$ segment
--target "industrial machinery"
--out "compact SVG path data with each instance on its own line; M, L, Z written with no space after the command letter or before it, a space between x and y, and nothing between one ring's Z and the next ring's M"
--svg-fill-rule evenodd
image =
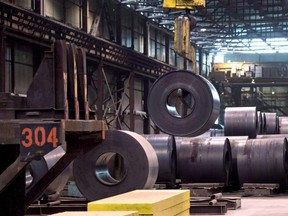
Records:
M84 50L62 40L57 40L53 45L51 51L46 52L29 88L26 96L3 92L0 93L0 175L0 213L7 216L17 216L24 215L27 208L68 165L79 155L93 148L102 142L105 137L105 129L103 121L95 120L94 113L90 112L88 107L87 96L86 55ZM26 169L32 161L41 160L43 156L59 146L60 144L66 152L54 166L40 178L33 178L39 180L28 190L25 189L25 177Z

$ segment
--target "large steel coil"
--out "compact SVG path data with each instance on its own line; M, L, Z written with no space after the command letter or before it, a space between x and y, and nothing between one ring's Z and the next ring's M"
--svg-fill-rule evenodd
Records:
M231 149L230 144L228 139L219 137L215 138L211 138L204 139L198 138L184 138L182 139L177 160L179 176L182 183L224 183L226 186L228 183L228 179L231 168Z
M279 115L279 134L288 134L288 118L286 115L285 117L283 116L280 117Z
M288 162L287 153L287 142L286 138L274 138L272 139L267 138L263 139L253 139L247 141L242 153L238 154L238 172L240 184L242 185L245 183L276 183L283 187L287 186L286 185L287 171Z
M74 180L81 193L89 200L96 200L122 193L137 189L143 189L152 188L156 181L158 174L158 159L155 151L149 142L142 136L133 132L114 130L108 130L106 133L106 137L101 146L95 148L84 155L79 156L78 158L74 160L73 168Z
M227 107L225 110L224 121L225 125L224 130L225 136L249 136L249 138L255 138L257 134L257 114L256 107Z
M189 71L185 71L173 71L161 76L155 81L150 90L148 98L148 111L151 118L158 128L165 133L177 136L197 136L207 131L213 125L219 114L220 105L218 93L212 84L206 79Z
M278 132L278 120L277 113L270 113L266 112L264 113L265 119L265 127L263 131L263 134L277 134Z
M150 135L142 135L152 146L154 149L157 155L159 165L159 169L158 176L156 182L156 183L161 184L166 184L170 186L174 186L176 181L176 160L177 162L176 153L176 145L175 141L174 136L163 134L154 134Z

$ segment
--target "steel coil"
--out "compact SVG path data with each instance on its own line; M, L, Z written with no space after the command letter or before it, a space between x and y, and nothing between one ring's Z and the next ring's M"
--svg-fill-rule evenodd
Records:
M156 182L158 184L166 184L170 186L174 186L176 181L176 145L175 141L174 136L163 134L153 134L151 135L142 135L152 146L156 152L159 164L159 169L158 176Z
M228 184L228 179L231 168L231 149L230 144L228 139L219 137L215 138L211 138L204 139L198 138L184 138L182 139L177 160L179 176L182 183L222 183L226 185Z
M182 71L175 71L167 73L158 78L153 84L148 95L148 113L152 120L159 129L165 133L176 136L197 136L207 131L213 125L219 114L220 104L219 96L213 85L206 79L189 71Z
M238 164L237 164L240 183L242 185L245 183L275 183L280 184L281 188L286 186L287 169L288 165L287 150L287 142L286 138L266 138L264 139L252 139L247 141L242 153L238 154Z
M225 136L249 136L249 138L255 138L257 134L257 114L256 107L228 107L225 109L224 122L225 120L224 132Z
M133 132L114 130L108 130L106 133L106 137L102 144L96 147L92 150L74 160L73 168L74 180L81 193L89 200L96 200L122 193L137 189L145 189L152 188L156 181L158 174L158 159L155 151L149 142L142 136Z
M264 134L277 134L278 132L278 121L277 114L275 113L270 113L266 112L264 113L265 119L265 127L263 133Z

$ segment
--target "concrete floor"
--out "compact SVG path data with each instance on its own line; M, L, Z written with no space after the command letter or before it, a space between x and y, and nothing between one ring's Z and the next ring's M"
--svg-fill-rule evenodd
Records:
M288 196L282 196L278 197L242 197L241 200L241 208L240 208L236 210L228 210L226 214L223 215L228 216L288 216ZM199 215L193 214L193 216L204 216L203 214Z

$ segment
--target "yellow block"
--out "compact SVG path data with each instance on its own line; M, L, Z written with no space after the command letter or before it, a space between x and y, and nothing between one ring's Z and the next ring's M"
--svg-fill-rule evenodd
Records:
M166 209L168 209L176 205L180 204L184 202L189 202L190 198L190 190L137 190L118 195L100 200L88 203L88 211L120 211L118 210L127 211L138 211L139 214L153 214L153 215Z
M138 216L138 212L136 211L98 211L96 212L64 212L51 215L52 216Z

